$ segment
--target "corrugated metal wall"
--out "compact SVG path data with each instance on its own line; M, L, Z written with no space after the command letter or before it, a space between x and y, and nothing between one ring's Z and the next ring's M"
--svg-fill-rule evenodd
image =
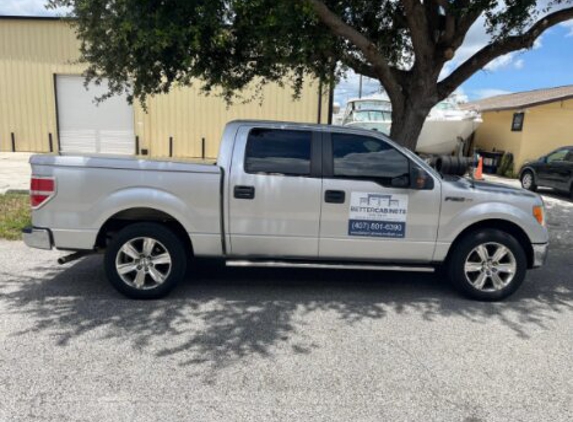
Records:
M271 85L264 87L262 104L256 99L246 104L237 101L228 107L222 98L214 95L205 96L199 92L199 85L190 87L175 89L169 94L159 96L149 101L147 115L137 104L135 108L135 129L140 138L141 148L149 148L151 155L160 157L169 155L169 138L173 137L173 152L175 156L200 157L202 153L202 139L205 139L205 157L216 157L223 128L228 121L236 119L259 119L293 121L316 123L318 119L318 82L306 85L300 100L294 100L290 90ZM324 97L322 111L322 122L327 123L328 98Z
M0 150L11 151L11 134L14 134L16 151L48 151L48 141L49 133L53 134L54 148L57 148L57 129L54 92L54 73L81 73L81 67L72 63L79 55L78 49L79 45L68 25L59 22L44 20L16 20L0 19Z
M57 151L57 123L54 78L54 74L81 74L83 67L75 62L79 56L79 44L69 24L55 20L13 19L1 18L0 23L0 151L12 151L12 133L16 151L49 152L49 133L53 134L53 150ZM306 83L300 100L294 100L290 89L272 85L265 86L262 105L257 99L245 104L238 101L230 107L218 96L205 96L199 93L199 85L174 89L170 94L158 96L149 100L147 113L136 103L135 108L135 129L141 149L148 149L151 156L164 157L169 155L169 138L173 138L173 152L175 157L200 157L202 153L202 139L205 139L205 157L216 157L223 128L226 122L235 119L267 119L316 123L318 119L319 85L316 80ZM328 122L328 94L322 97L322 123ZM245 91L242 96L247 99L254 94Z

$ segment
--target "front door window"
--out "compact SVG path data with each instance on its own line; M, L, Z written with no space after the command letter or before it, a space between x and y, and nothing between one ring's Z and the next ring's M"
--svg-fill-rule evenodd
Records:
M365 179L372 179L385 186L390 186L392 179L409 175L409 160L401 153L382 140L365 136L358 136L350 134L340 134L334 133L332 137L333 153L333 177L339 177Z

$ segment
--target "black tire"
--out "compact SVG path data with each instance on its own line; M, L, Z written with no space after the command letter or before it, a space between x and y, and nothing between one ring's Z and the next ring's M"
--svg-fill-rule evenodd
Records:
M450 157L450 162L451 160L450 167L450 173L448 174L455 175L453 176L459 175L461 166L460 165L460 161L458 157Z
M531 191L535 191L537 190L537 186L535 182L535 177L534 173L530 170L526 170L521 174L520 181L523 188ZM529 176L531 181L529 184L528 180Z
M106 276L115 289L127 297L135 299L156 299L166 296L185 276L189 258L187 249L179 237L166 226L155 223L135 223L124 228L113 238L106 251L104 261ZM145 243L145 238L150 239L156 242L149 253L149 257L144 264L138 265L144 257ZM142 252L138 261L121 248L129 243L137 253L139 244ZM118 260L124 262L119 265L136 266L135 270L120 275L117 265ZM143 270L144 274L142 287L135 287L140 281L137 277ZM169 264L162 262L169 259ZM159 284L155 278L162 280ZM131 284L127 283L132 276ZM148 245L154 245L150 240Z
M448 156L442 156L438 158L437 165L437 169L440 173L445 174L450 174L451 168L451 158Z
M513 236L505 232L495 229L483 229L468 234L456 243L448 262L448 272L450 280L456 289L469 298L482 301L497 301L502 300L513 294L521 285L524 281L527 269L527 259L523 248ZM496 245L500 245L508 249L511 254L506 254L497 265L488 259L490 267L484 267L480 270L475 270L466 276L466 260L469 265L479 265L479 253L474 251L481 245L485 245L489 257L495 255ZM483 276L486 280L481 289L472 284L469 278L474 278L474 283L479 284L478 277L482 277L482 272L491 276ZM512 278L507 272L498 269L503 267L515 266ZM494 283L495 274L498 280L505 282L500 284L501 288L497 288Z

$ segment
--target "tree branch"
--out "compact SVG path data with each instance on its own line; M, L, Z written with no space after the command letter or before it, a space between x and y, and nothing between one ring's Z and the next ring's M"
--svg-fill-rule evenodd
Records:
M436 0L428 0L424 1L424 5L426 17L428 24L428 33L434 38L436 31L440 30L440 7L444 8L443 3L447 3L447 2Z
M483 12L483 8L476 7L464 13L463 13L457 22L455 32L452 37L450 41L455 51L460 47L467 33L473 24L476 22ZM458 7L462 10L468 8L470 4L470 0L463 0L459 2Z
M508 53L532 47L536 39L547 29L555 25L568 20L573 19L573 7L549 14L538 21L527 31L520 35L506 37L492 43L484 47L467 60L446 78L438 84L438 94L441 99L446 97L476 72L484 67L494 59Z
M309 0L321 22L327 26L334 34L347 40L359 49L367 60L370 62L375 73L375 77L381 81L391 99L401 97L401 89L396 80L391 67L378 50L375 44L358 31L347 24L338 16L333 12L320 0Z
M378 75L372 66L364 62L359 59L348 54L344 54L333 58L340 60L340 62L347 66L351 68L358 73L373 79L378 79Z
M429 30L429 26L425 8L432 4L428 1L428 5L424 6L417 0L401 0L404 10L409 29L415 56L420 59L415 61L419 63L427 63L433 52L433 46L432 35Z

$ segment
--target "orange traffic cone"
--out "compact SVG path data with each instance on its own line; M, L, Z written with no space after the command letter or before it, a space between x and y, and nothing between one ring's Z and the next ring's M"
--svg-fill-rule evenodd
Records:
M474 172L474 179L479 180L483 180L483 158L481 157L479 157L478 161L478 165Z

